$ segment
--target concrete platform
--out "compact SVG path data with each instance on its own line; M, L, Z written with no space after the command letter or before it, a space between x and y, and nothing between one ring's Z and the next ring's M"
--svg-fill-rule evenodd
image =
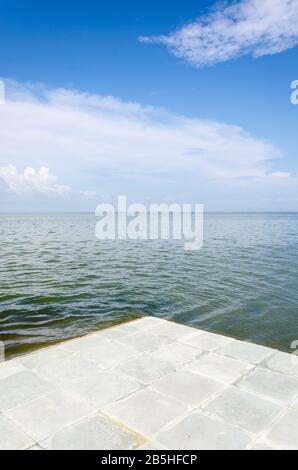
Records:
M298 358L278 351L206 332L152 317L146 317L58 345L0 364L0 449L150 449L298 449Z

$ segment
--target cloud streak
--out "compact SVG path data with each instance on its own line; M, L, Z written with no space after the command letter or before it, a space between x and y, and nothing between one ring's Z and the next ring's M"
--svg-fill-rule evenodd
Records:
M241 0L228 5L224 3L220 4L209 14L201 17L168 35L148 37L144 36L139 38L140 42L159 43L166 45L174 55L185 60L198 67L209 66L247 55L258 57L280 53L292 48L298 44L298 0Z
M255 181L267 178L275 182L288 175L286 169L279 169L279 173L274 172L274 160L281 155L279 150L270 142L252 135L239 127L213 121L185 117L157 108L119 100L113 97L90 94L63 89L50 89L41 85L24 85L11 81L6 81L7 96L6 104L0 107L0 178L10 190L19 195L31 192L64 196L72 187L72 193L87 200L97 196L103 174L112 183L117 180L148 181L151 185L159 181L162 189L162 181L195 181L217 181L226 183L237 180Z

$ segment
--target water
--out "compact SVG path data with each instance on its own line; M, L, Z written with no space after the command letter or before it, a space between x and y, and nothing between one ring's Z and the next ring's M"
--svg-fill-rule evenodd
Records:
M11 357L36 348L90 332L141 315L153 315L196 327L291 352L291 342L298 339L298 214L205 214L205 244L200 252L185 252L180 242L143 241L139 242L100 242L94 237L95 217L90 214L51 214L19 215L0 215L0 339L5 342L7 355Z

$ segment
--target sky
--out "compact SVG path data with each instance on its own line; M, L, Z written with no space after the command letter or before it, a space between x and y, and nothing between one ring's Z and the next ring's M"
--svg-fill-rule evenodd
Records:
M49 2L0 0L0 76L5 86L5 101L0 107L0 211L93 211L99 202L115 202L118 195L126 195L130 202L154 202L203 203L207 211L298 211L298 191L297 138L298 106L291 103L291 83L298 79L298 0L243 0L220 2L205 0L98 1L70 2L62 0Z

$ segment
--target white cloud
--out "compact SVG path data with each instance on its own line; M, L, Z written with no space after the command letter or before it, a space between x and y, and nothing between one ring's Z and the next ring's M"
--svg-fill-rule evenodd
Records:
M176 56L182 58L199 67L211 65L246 55L251 55L255 57L276 54L292 48L298 44L298 0L241 0L228 5L225 3L217 4L216 8L209 14L201 17L170 34L154 37L139 37L140 41L165 44Z
M51 175L49 169L41 166L39 170L31 167L26 167L23 173L20 173L15 166L10 164L10 165L0 167L0 180L3 180L11 191L17 194L31 193L50 194L64 194L71 190L69 186L57 184L55 176Z
M0 107L0 166L14 165L18 167L49 167L65 184L73 180L78 184L104 172L114 176L127 177L155 177L188 174L217 179L250 178L261 177L271 172L271 160L279 156L279 151L271 143L251 135L241 128L218 122L196 119L173 114L160 109L122 101L111 97L105 97L61 89L55 90L39 87L37 92L33 86L25 86L7 81L7 104ZM39 171L29 178L31 185L38 187L37 180L43 179L48 189L59 191L59 187L49 173L44 174ZM15 178L26 186L28 178L26 174L20 175L16 172ZM91 187L82 183L81 190L93 190L95 186Z
M10 190L19 195L18 202L28 209L39 200L29 194L53 194L64 195L72 188L72 198L59 199L58 208L90 207L93 202L108 193L112 198L120 192L131 197L157 197L159 201L169 193L173 199L191 197L216 200L221 208L221 192L233 191L241 183L255 197L253 188L272 188L273 194L280 185L297 188L297 183L279 161L277 169L276 160L282 153L270 142L250 134L239 127L218 122L192 118L174 114L158 108L122 101L116 98L89 94L63 89L49 89L43 86L23 85L6 80L6 104L0 107L0 179ZM9 207L18 207L15 198L8 199L10 193L1 191L0 204L12 203ZM51 208L56 203L52 199L47 207ZM235 200L239 196L232 195L229 200Z

